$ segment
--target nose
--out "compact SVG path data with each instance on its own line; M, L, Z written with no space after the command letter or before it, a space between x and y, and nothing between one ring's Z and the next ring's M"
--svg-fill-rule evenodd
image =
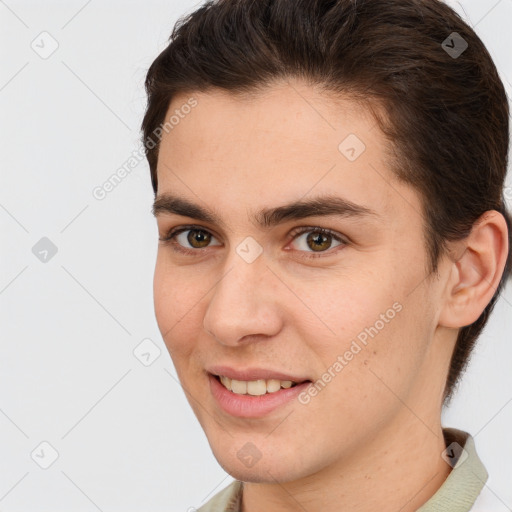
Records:
M264 258L261 256L251 263L246 262L236 254L229 261L222 276L213 289L212 295L207 307L203 321L204 329L220 343L227 346L234 346L258 339L275 336L282 329L282 318L279 295L280 291L277 277L267 268Z

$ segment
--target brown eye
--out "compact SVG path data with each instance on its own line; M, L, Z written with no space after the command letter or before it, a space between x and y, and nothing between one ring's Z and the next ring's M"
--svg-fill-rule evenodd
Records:
M347 243L342 237L328 229L317 227L316 228L311 227L307 228L301 228L298 233L296 231L293 243L298 245L297 249L304 254L304 257L310 257L321 256L325 253L329 254L334 251L329 251L329 249L337 247L339 245L346 245ZM333 246L333 240L337 244Z
M171 229L166 235L159 238L160 242L179 252L190 255L194 253L199 253L201 249L207 248L212 245L222 245L219 243L212 243L212 241L217 239L208 231L199 227L190 226L186 227L183 227Z
M211 240L211 234L205 231L196 229L188 230L187 240L191 247L199 249L208 246Z
M325 250L329 248L332 242L332 235L326 235L322 233L312 231L306 238L306 242L308 246L315 251L320 251Z

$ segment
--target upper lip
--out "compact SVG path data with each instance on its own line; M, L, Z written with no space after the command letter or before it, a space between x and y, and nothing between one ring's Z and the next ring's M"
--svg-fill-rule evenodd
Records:
M291 381L296 383L300 383L309 380L307 377L287 374L283 372L266 368L259 368L253 367L242 369L236 369L228 366L220 365L208 367L207 370L208 372L214 375L227 377L231 379L245 381L266 380L273 379L283 381Z

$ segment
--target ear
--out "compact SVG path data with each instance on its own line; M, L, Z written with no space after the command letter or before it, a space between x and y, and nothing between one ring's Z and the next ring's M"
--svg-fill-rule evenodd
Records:
M439 325L454 328L460 328L471 324L477 320L492 298L498 286L504 270L508 253L508 229L504 216L495 210L490 210L481 215L474 224L471 232L467 238L455 244L458 255L450 262L450 272L444 293L443 307L439 317Z

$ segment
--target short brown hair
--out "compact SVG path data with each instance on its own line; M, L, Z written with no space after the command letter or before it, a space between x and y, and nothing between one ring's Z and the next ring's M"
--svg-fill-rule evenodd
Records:
M155 195L158 187L156 172L159 144L150 138L163 121L174 94L220 88L237 95L261 91L277 80L295 76L335 93L346 94L369 107L390 144L392 169L398 178L416 189L422 200L426 250L429 257L429 273L437 272L440 256L447 253L447 242L461 240L468 236L475 221L487 210L497 210L506 218L510 247L512 221L505 204L504 187L507 167L509 138L509 107L505 90L489 52L471 27L451 8L438 0L209 0L192 13L179 19L172 32L169 44L149 67L145 84L149 102L142 124L143 137ZM477 340L512 269L510 250L503 275L492 299L477 320L459 331L444 392L444 404L448 404ZM453 37L460 37L457 44L464 50L458 55L447 50L456 46ZM373 107L382 106L386 115L381 117Z

